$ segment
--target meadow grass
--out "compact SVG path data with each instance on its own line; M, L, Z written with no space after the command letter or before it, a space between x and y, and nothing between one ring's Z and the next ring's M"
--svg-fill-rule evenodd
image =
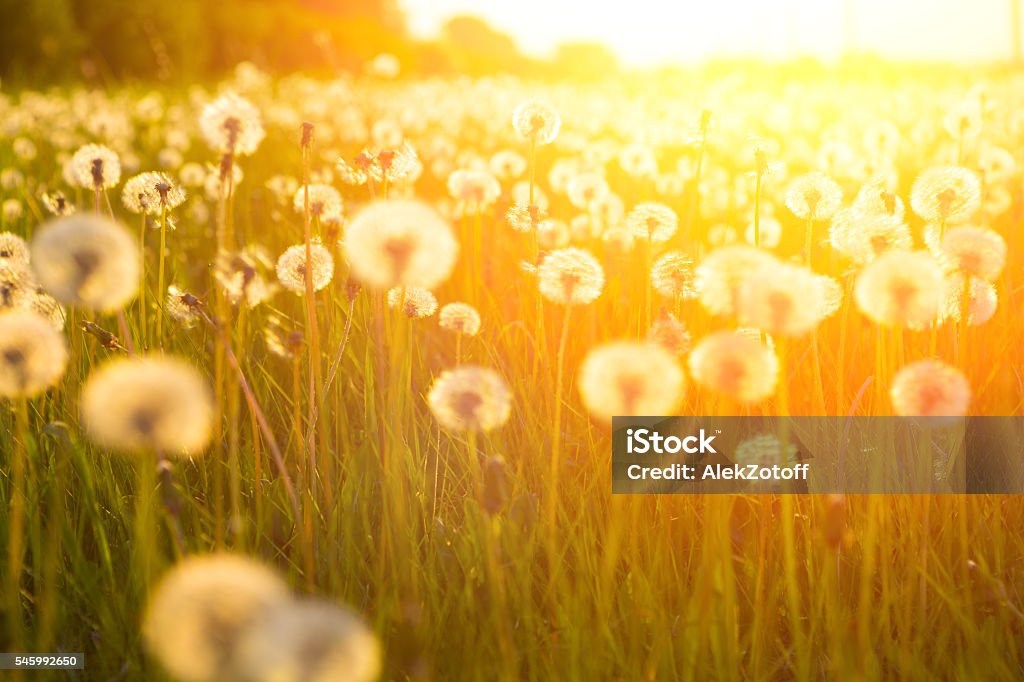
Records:
M0 650L84 651L87 669L80 673L24 674L24 679L164 679L140 645L140 622L153 581L181 556L223 550L253 555L278 568L296 589L348 604L364 614L384 645L385 679L528 680L749 679L1021 679L1024 614L1020 611L1024 508L1013 496L611 496L610 429L588 418L578 396L574 375L589 348L645 330L649 254L642 245L625 254L603 254L607 288L595 303L570 309L537 301L536 284L519 266L535 249L531 236L510 231L495 208L466 221L456 273L434 292L441 302L466 301L478 308L482 332L458 342L431 319L413 320L384 305L381 291L363 290L349 301L342 248L328 242L337 264L332 285L310 297L283 292L253 310L232 309L211 283L218 223L178 219L163 262L149 237L144 302L164 301L163 281L201 298L210 320L188 329L135 303L125 310L127 333L138 350L162 347L202 368L218 391L217 440L205 456L176 461L162 476L148 459L117 456L89 444L78 418L78 391L92 370L116 354L74 323L86 318L126 340L115 317L68 311L71 362L59 387L27 404L24 536L18 613L4 615ZM848 296L812 337L787 342L781 396L742 409L691 384L680 414L891 414L887 387L899 365L934 355L948 359L969 343L959 365L973 386L972 414L1019 414L1021 408L1018 220L1010 216L999 226L1013 233L1000 306L986 326L957 330L877 332ZM261 244L275 254L305 241L303 216L277 205L261 183L273 173L304 174L297 130L281 125L253 157L236 160L247 174L223 205L234 245ZM496 369L514 394L507 425L487 433L451 434L440 427L423 399L437 374L456 363L460 360ZM27 164L0 144L0 165L20 168L32 181L4 192L25 204L25 214L3 226L29 238L44 217L36 190L60 176L51 150L41 138L39 159ZM0 546L15 546L16 404L1 410ZM261 334L273 314L303 332L315 318L317 330L294 363L268 353ZM694 339L726 326L689 299L674 305ZM694 242L707 238L686 194L677 206ZM797 253L810 228L793 219L779 251ZM842 276L845 266L826 246L814 257L817 271ZM394 86L370 84L353 90L370 104ZM440 202L439 181L425 176L415 194ZM142 134L135 146L145 168L159 147ZM367 187L345 189L350 208L369 200ZM552 196L551 214L572 212L564 198ZM547 169L553 151L529 149ZM602 254L599 238L581 244Z

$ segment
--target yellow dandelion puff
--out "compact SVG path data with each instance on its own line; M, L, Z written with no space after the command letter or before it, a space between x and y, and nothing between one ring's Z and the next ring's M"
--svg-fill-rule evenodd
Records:
M67 173L75 186L90 189L104 189L116 186L120 182L121 174L121 164L119 156L111 148L98 144L88 144L79 148L71 158L68 163Z
M4 232L0 234L0 265L13 266L27 266L29 262L29 247L26 241L19 236L9 232Z
M495 202L501 196L501 187L497 180L487 172L473 169L460 169L451 173L447 182L448 191L454 199L475 211L479 211Z
M959 272L988 281L997 280L1006 263L1007 247L1005 240L995 231L983 227L964 226L947 229L944 233L938 247L938 257L942 263Z
M187 329L193 327L199 318L197 305L198 301L190 294L183 291L172 285L168 289L164 306L169 317L179 323L182 327Z
M32 397L57 384L63 375L67 364L67 351L64 336L57 330L49 319L29 310L13 310L0 313L0 398Z
M143 641L147 649L175 678L188 682L210 682L235 678L236 652L243 633L265 617L271 607L291 600L287 586L273 571L251 559L225 553L184 558L163 576L150 595L142 626Z
M524 102L517 106L513 114L512 123L515 130L521 138L533 141L537 144L544 145L550 144L558 134L561 124L561 120L557 112L549 105L540 101L533 100Z
M99 445L120 451L141 453L145 452L177 457L186 457L200 454L209 445L213 416L212 400L205 378L189 363L169 357L152 356L114 360L94 371L89 377L83 389L81 404L83 422L90 438Z
M511 413L511 395L506 383L498 373L491 369L470 365L466 365L442 373L434 382L427 397L428 404L435 417L444 428L455 431L489 431L501 426L507 421Z
M997 310L998 304L998 297L995 287L988 282L977 278L971 278L969 286L968 319L968 324L972 326L978 326L990 320ZM962 308L964 288L964 281L963 276L954 275L947 278L944 304L942 317L960 322L962 315Z
M159 215L164 208L171 210L181 205L186 200L186 191L163 172L148 172L134 176L127 181L122 189L122 202L129 211L139 214Z
M913 242L909 227L898 217L880 213L867 213L845 208L834 215L830 226L829 241L836 250L858 265L866 264L884 253L900 250L911 250Z
M33 239L31 250L31 262L39 282L47 292L66 305L73 305L103 312L115 311L133 299L137 291L140 266L138 248L134 238L127 230L111 220L91 214L78 214L73 216L57 218L42 226Z
M318 217L323 221L327 221L341 218L343 211L343 203L341 195L334 187L324 184L309 184L308 189L308 195L309 207L311 215ZM293 209L301 214L305 210L306 190L303 186L295 190L293 198Z
M696 297L694 264L690 258L678 251L670 251L665 253L657 259L652 267L651 276L651 281L655 290L664 297L672 299L685 298L691 298Z
M941 310L945 288L945 276L939 263L927 252L894 251L882 255L866 266L857 277L854 289L854 298L861 311L872 320L880 325L905 327L916 329L927 327L935 322Z
M672 414L684 395L684 373L672 354L656 344L632 342L613 342L591 349L580 368L579 389L585 407L593 417L609 423L613 416L660 415Z
M690 348L692 344L692 338L685 325L669 312L663 311L651 326L647 335L648 340L664 349L674 356L684 355Z
M810 332L818 325L826 308L824 281L807 268L780 263L773 263L761 267L750 273L743 283L737 303L737 316L740 323L780 336L798 337Z
M930 222L955 223L971 218L980 207L981 195L980 181L972 171L956 166L943 166L926 169L915 179L911 191L911 208L923 219Z
M304 295L306 291L306 277L307 265L305 244L300 244L288 248L279 258L276 265L276 270L279 282L287 290L298 295ZM334 262L329 250L319 243L312 243L310 251L311 257L311 270L313 290L319 291L326 287L332 280L334 271Z
M387 292L387 302L389 307L395 308L401 306L403 314L407 317L414 319L426 318L437 312L438 304L436 297L428 290L418 287L408 287L404 288L396 287Z
M459 302L447 303L441 308L439 316L439 323L442 329L468 336L476 336L480 330L481 322L480 316L474 307L468 304Z
M763 267L777 262L772 256L756 248L742 245L736 245L719 248L710 253L696 268L694 282L701 304L713 315L728 316L735 314L737 302L745 280L751 273Z
M345 251L354 276L367 286L386 289L398 286L417 286L431 290L448 278L454 266L458 251L458 245L449 226L427 205L417 201L405 200L384 200L372 204L360 212L347 227L344 239Z
M263 139L265 134L258 109L249 101L233 93L226 93L204 107L199 120L200 131L209 147L219 153L243 156L252 154Z
M809 220L820 221L829 219L840 207L842 203L842 192L838 184L824 173L818 172L812 172L794 179L788 189L785 196L785 204L795 216L803 220Z
M971 391L969 383L962 373L954 367L937 360L928 359L913 363L902 368L894 377L890 392L894 411L900 416L913 417L959 417L967 414L971 398Z
M740 402L758 402L773 395L779 377L779 364L774 352L760 343L758 339L746 334L724 331L711 334L701 339L690 354L688 363L691 375L697 383L715 392L724 394Z
M647 202L635 206L626 217L626 225L633 236L653 242L665 242L675 234L678 222L675 212L667 206L656 202Z
M542 295L549 301L565 305L578 305L591 303L601 294L604 284L604 272L599 262L587 251L571 247L550 252L538 267L539 288Z
M281 682L371 682L378 679L381 672L381 648L372 631L353 613L345 608L324 602L306 600L298 601L279 601L242 633L235 650L241 679Z

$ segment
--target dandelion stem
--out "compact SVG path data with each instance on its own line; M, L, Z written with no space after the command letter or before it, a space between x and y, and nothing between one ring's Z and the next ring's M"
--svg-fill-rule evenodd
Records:
M549 559L553 561L554 557L556 530L557 504L559 493L559 476L561 464L561 444L563 440L561 429L564 371L564 358L573 305L566 305L562 328L560 333L556 364L555 402L553 422L551 456L549 464L549 487L546 508L547 529L550 535Z
M142 342L144 347L148 347L149 343L149 337L147 321L147 302L146 261L146 244L147 216L145 211L142 210L139 240L140 250L139 260L140 268L139 303L140 317L140 324L142 332Z
M28 459L28 410L27 399L23 397L16 400L15 413L15 437L11 467L11 487L7 565L5 590L7 598L7 611L12 649L19 651L24 644L24 627L21 603L21 581L23 565L27 467Z
M160 349L164 349L163 324L163 317L164 303L163 298L166 294L165 289L166 232L167 228L168 211L166 203L162 203L160 233L160 246L158 256L158 288L157 293L158 299L156 329L157 342Z

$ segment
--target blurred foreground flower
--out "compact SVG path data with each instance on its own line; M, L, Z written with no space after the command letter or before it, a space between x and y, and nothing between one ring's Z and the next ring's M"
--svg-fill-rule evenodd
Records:
M384 200L369 205L354 218L346 230L344 240L346 254L354 276L368 286L387 289L397 286L416 286L432 289L448 278L455 263L458 245L449 226L427 205L417 201L401 200Z
M83 388L81 403L82 417L88 435L99 445L130 453L150 453L172 457L186 457L200 454L210 442L214 406L205 379L190 363L173 358L153 356L114 360L93 371Z
M684 395L684 374L674 357L661 347L653 344L632 342L613 342L591 350L580 368L579 388L585 407L596 418L610 423L612 416L657 415L671 415Z
M46 291L63 303L103 312L116 311L134 298L138 288L140 263L139 250L133 237L117 223L97 215L79 214L53 220L43 225L33 239L31 250L31 263L40 283Z
M495 370L470 365L443 372L434 382L427 397L428 404L435 417L442 426L453 431L489 431L502 425L508 420L511 410L511 396L505 382Z
M689 357L690 372L696 382L713 391L723 394L741 402L757 402L769 397L774 393L779 376L779 363L774 353L757 339L745 334L722 331L706 336L698 342Z
M913 363L902 368L894 377L890 392L894 410L899 416L914 417L959 417L967 414L971 397L971 388L966 378L958 369L939 361L930 359Z
M48 319L34 312L25 310L0 312L0 397L13 398L30 398L55 385L63 376L68 358L64 336L56 330Z

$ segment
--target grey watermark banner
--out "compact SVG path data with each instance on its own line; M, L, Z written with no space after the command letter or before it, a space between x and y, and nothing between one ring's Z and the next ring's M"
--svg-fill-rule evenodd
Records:
M795 493L960 494L1024 494L1024 417L912 418L884 417L708 417L653 416L613 418L613 494Z

